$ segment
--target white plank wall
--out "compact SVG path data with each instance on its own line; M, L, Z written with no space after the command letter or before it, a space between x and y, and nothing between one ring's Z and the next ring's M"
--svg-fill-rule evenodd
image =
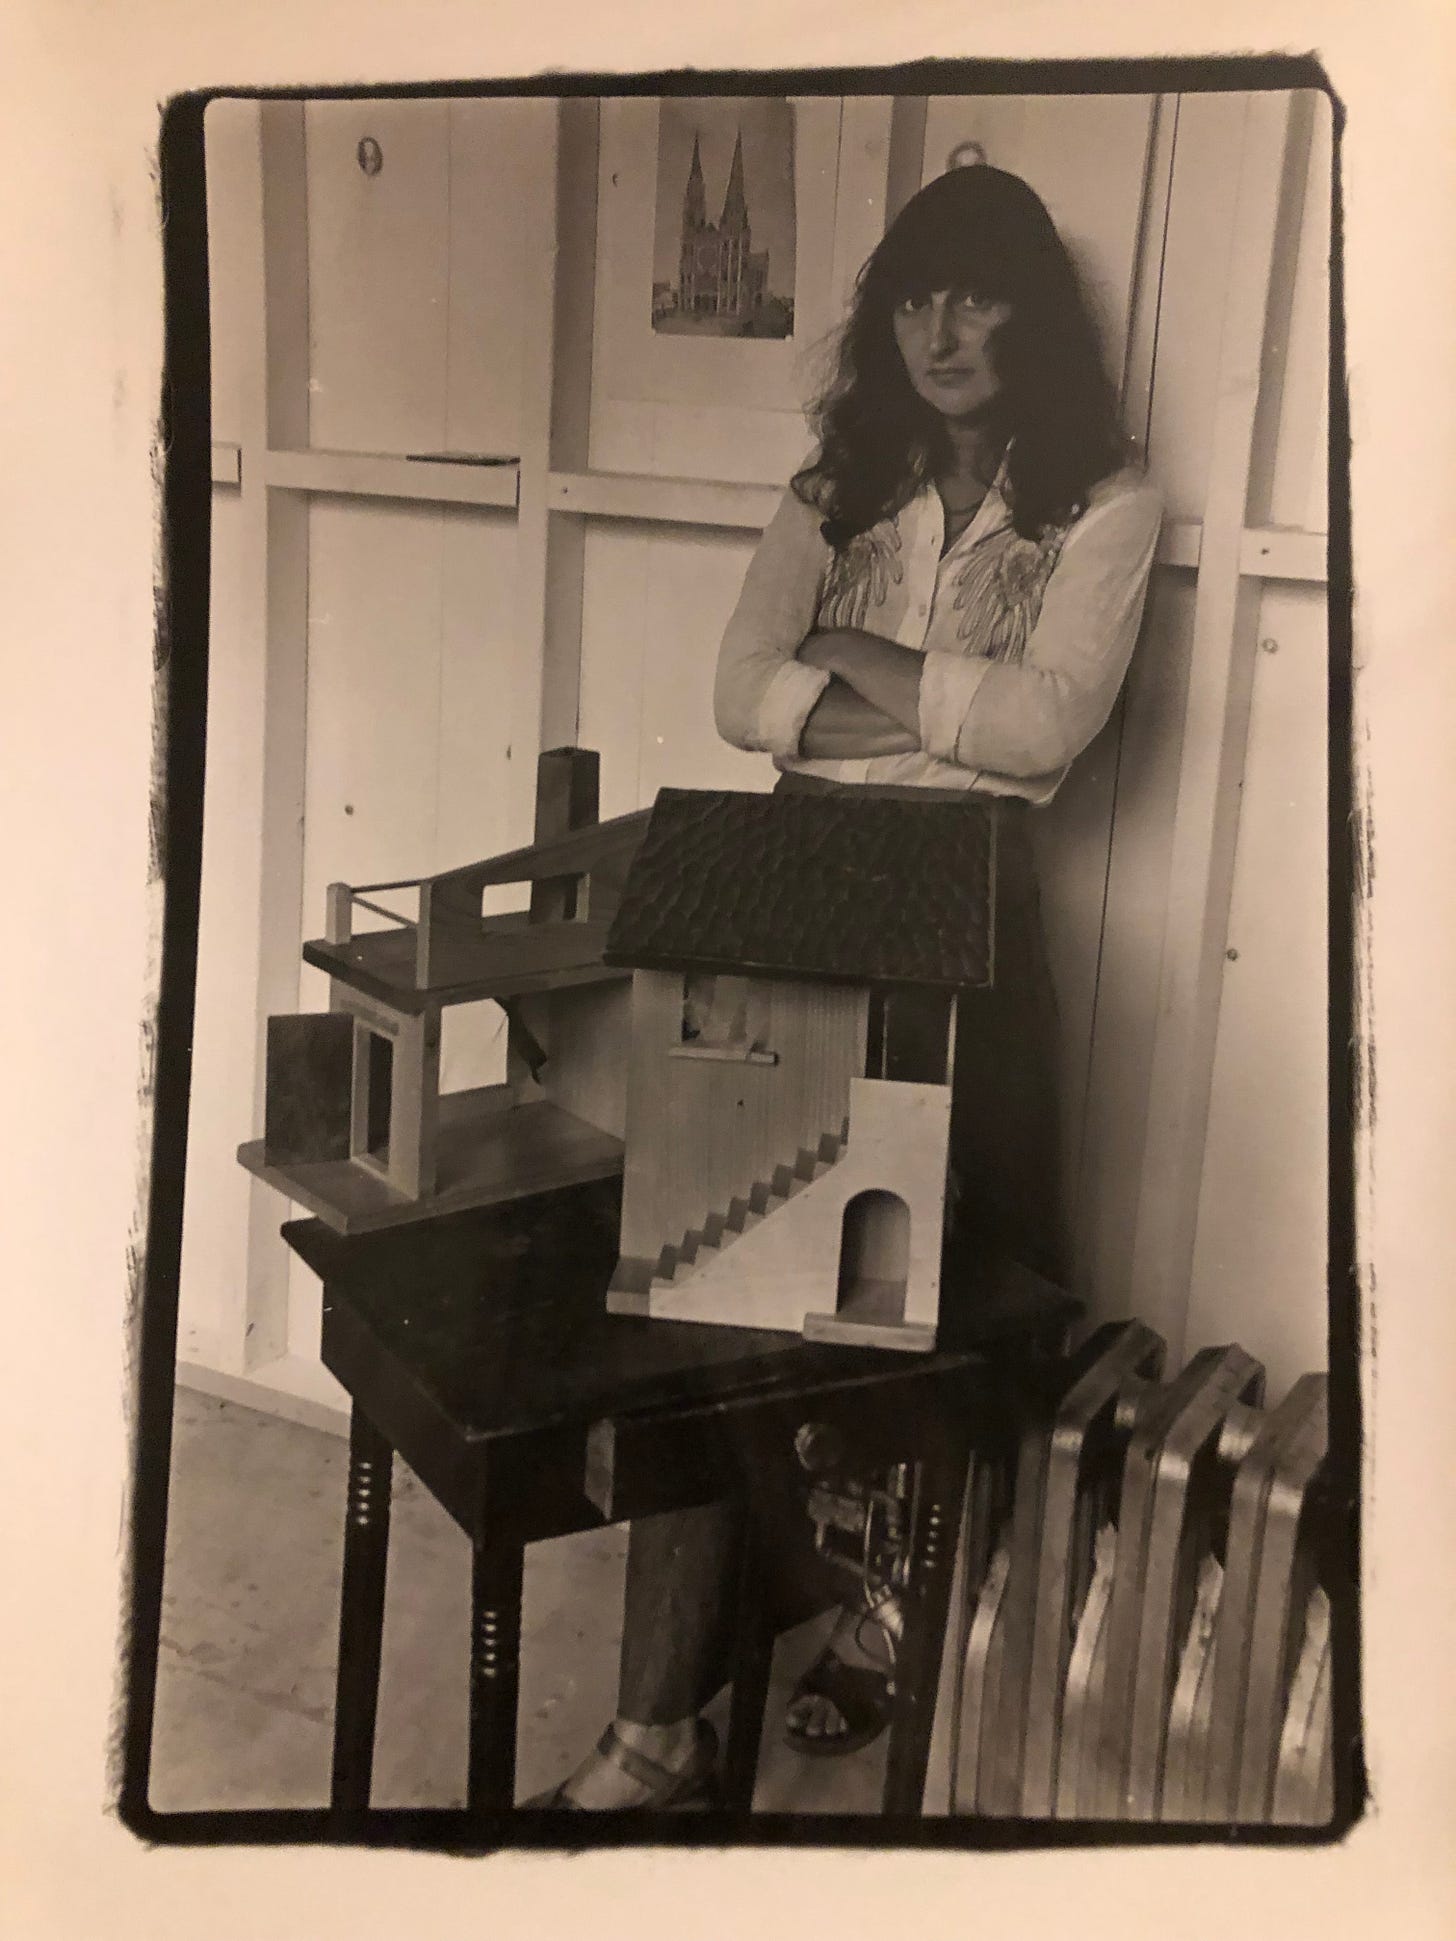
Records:
M449 105L442 101L333 100L308 103L306 111L310 341L310 443L319 448L403 453L444 448L446 433L446 385L449 261ZM378 142L384 161L378 175L366 175L357 159L358 143L368 137Z
M248 1033L260 960L280 992L280 967L319 926L326 882L421 874L518 841L541 731L601 751L603 814L638 806L664 785L767 788L771 765L719 743L710 718L715 651L756 537L739 501L650 502L633 478L779 489L808 449L802 404L825 375L829 328L887 212L967 138L1043 192L1088 274L1173 524L1153 586L1145 635L1124 705L1039 826L1049 934L1063 1010L1069 1173L1082 1290L1096 1315L1128 1313L1155 1053L1194 630L1195 579L1213 448L1221 318L1241 249L1232 188L1250 109L1247 96L814 101L798 105L799 342L782 347L657 339L645 327L643 210L654 190L655 103L578 104L568 127L553 102L326 101L300 112L294 232L261 238L256 105L211 109L216 439L239 450L242 487L215 487L212 717L243 729L210 745L194 1107L183 1274L183 1334L192 1360L298 1389L317 1346L317 1289L296 1269L285 1308L268 1289L285 1270L276 1197L261 1205L231 1155L259 1108ZM1237 1336L1283 1375L1318 1362L1323 1334L1323 1007L1308 1000L1323 961L1323 611L1320 587L1269 583L1262 594L1254 674L1224 973L1191 1272L1147 1314L1189 1345ZM1326 102L1295 104L1314 138L1294 261L1277 322L1292 351L1256 440L1261 482L1246 512L1306 571L1323 527L1329 126ZM373 473L378 495L264 455L271 443L344 453L487 452L521 458L519 519L503 472L494 506L432 503L426 472ZM264 849L303 822L292 863L303 920L255 936L263 624L250 578L269 543L268 681L297 688L297 707L274 722ZM308 361L263 369L262 266L291 263ZM491 1015L451 1037L447 1083L494 1076L499 1024ZM594 175L597 207L555 242L558 124L563 181ZM366 177L356 154L365 135L381 144L384 169ZM422 481L413 503L389 495L397 476ZM271 398L271 435L253 404Z
M1327 974L1327 872L1326 839L1328 648L1324 588L1273 583L1262 594L1228 925L1228 950L1223 977L1187 1318L1187 1349L1235 1338L1266 1363L1274 1394L1326 1360L1326 1212L1328 1029L1323 999ZM1279 336L1288 346L1264 478L1271 524L1322 532L1327 524L1327 398L1323 349L1327 340L1331 139L1329 102L1324 96L1303 96L1293 104L1311 144L1292 285Z
M1123 737L1088 1079L1085 1129L1075 1196L1074 1249L1079 1289L1099 1319L1126 1313L1171 854L1171 832L1181 772L1181 731L1192 647L1194 589L1191 575L1161 569L1154 573L1143 637L1122 701ZM1248 106L1247 96L1183 96L1176 103L1176 141L1152 388L1148 461L1165 499L1165 520L1201 518L1207 484L1219 331L1235 242L1229 175L1240 152Z
M452 100L448 105L448 288L445 450L519 455L521 451L525 341L530 319L520 297L520 276L527 253L543 247L544 186L540 166L543 130L555 109L550 101L502 100L487 103Z
M1263 594L1228 930L1230 957L1225 963L1187 1317L1186 1350L1234 1339L1265 1363L1275 1398L1302 1372L1326 1366L1326 1236L1327 948L1325 806L1327 656L1323 589L1271 585Z

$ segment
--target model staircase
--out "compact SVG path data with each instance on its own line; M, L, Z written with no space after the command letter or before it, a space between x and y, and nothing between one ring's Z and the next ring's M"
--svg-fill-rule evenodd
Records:
M652 1288L671 1288L691 1277L686 1273L707 1255L719 1253L825 1174L839 1161L848 1145L849 1121L845 1118L838 1132L823 1132L815 1149L800 1148L792 1165L778 1165L769 1179L755 1182L744 1197L734 1197L725 1212L710 1212L699 1229L689 1229L677 1245L664 1245L650 1279Z

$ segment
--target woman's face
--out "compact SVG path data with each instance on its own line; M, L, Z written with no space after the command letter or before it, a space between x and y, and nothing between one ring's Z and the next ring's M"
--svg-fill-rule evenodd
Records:
M992 348L993 333L1011 317L1011 304L962 290L947 289L902 299L891 314L895 339L912 387L923 401L950 421L977 419L1000 393Z

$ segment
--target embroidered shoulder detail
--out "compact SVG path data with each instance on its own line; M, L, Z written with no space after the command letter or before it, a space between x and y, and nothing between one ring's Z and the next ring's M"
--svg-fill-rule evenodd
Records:
M901 542L897 520L886 520L855 536L836 552L828 569L818 612L818 624L824 628L863 628L870 610L884 605L891 586L902 583Z
M1009 524L990 533L971 547L955 576L954 610L958 613L957 635L973 652L995 661L1019 663L1039 615L1046 587L1066 539L1068 527L1054 528L1038 540L1023 539Z

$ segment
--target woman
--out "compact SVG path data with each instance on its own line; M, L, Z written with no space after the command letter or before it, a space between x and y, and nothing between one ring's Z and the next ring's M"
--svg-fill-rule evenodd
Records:
M784 788L905 786L968 791L998 800L997 990L975 996L958 1026L951 1171L966 1196L967 1269L1000 1252L1059 1278L1053 1005L1040 932L1025 813L1051 799L1069 764L1108 719L1134 649L1159 525L1159 498L1128 458L1090 316L1069 258L1040 199L1017 177L980 165L942 175L905 205L860 275L833 382L817 407L818 452L796 476L756 552L720 652L715 694L716 725L730 743L773 756ZM698 1712L721 1681L735 1525L729 1510L721 1507L646 1520L631 1531L618 1720L551 1803L584 1809L691 1804L710 1786L715 1745ZM806 1753L844 1753L869 1741L888 1717L886 1665L858 1612L842 1613L827 1648L796 1689L787 1720L790 1740ZM785 1619L833 1601L790 1559L778 1603ZM794 1539L807 1527L781 1499L768 1516ZM951 1326L964 1275L947 1275L941 1323Z

